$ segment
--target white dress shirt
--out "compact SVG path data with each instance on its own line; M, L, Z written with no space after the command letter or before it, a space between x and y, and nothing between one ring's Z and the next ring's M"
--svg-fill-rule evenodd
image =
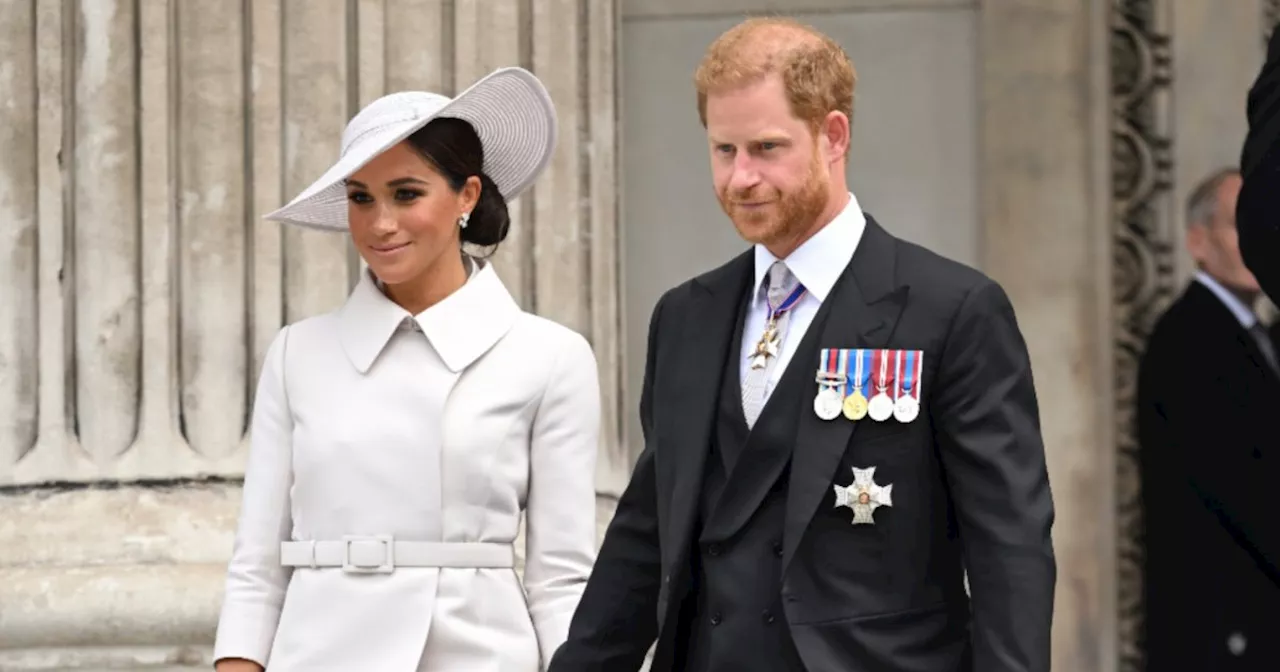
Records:
M1204 286L1220 300L1229 310L1245 330L1249 330L1258 322L1258 318L1253 309L1247 306L1238 297L1216 280L1203 271L1197 271L1194 276L1195 280Z
M847 205L835 218L783 260L791 272L806 289L806 293L792 309L786 333L782 337L776 362L770 372L765 391L766 400L773 390L821 305L853 257L866 226L865 216L856 198L851 192ZM755 288L745 319L741 347L740 380L746 380L749 371L751 355L766 326L769 306L765 297L768 270L778 258L758 243L755 247ZM816 360L812 366L817 369Z

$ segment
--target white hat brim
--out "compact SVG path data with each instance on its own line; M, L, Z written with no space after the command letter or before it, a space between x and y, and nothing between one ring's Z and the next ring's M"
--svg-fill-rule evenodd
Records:
M346 231L348 206L345 180L362 167L436 118L446 117L464 119L474 127L484 150L484 170L507 201L513 200L533 183L552 158L557 138L557 123L554 105L544 86L532 73L516 66L494 71L430 114L404 117L360 132L338 161L287 205L267 215L265 219L326 231Z

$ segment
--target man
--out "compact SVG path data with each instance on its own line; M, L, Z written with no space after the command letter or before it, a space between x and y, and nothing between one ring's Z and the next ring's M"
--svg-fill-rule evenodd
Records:
M1277 481L1275 415L1280 408L1280 374L1272 341L1251 307L1259 294L1258 282L1241 260L1234 217L1241 181L1238 171L1227 169L1208 177L1190 196L1187 209L1187 247L1199 270L1190 285L1157 323L1139 367L1138 414L1144 516L1146 521L1145 576L1147 670L1275 670L1280 657L1280 643L1273 634L1280 620L1280 593L1272 550L1276 533L1274 488Z
M1239 245L1245 264L1256 276L1263 291L1269 296L1280 299L1280 30L1274 30L1270 39L1265 64L1249 93L1247 108L1249 128L1242 154L1243 187L1238 202Z
M977 272L893 237L862 209L845 187L855 78L852 63L836 43L811 28L783 19L752 19L730 30L711 45L697 73L698 109L707 131L714 187L727 216L755 249L664 294L652 314L640 411L646 446L617 510L567 639L551 662L552 672L636 670L655 638L654 671L796 670L1047 672L1055 567L1050 537L1053 512L1030 364L1010 303L1000 287Z

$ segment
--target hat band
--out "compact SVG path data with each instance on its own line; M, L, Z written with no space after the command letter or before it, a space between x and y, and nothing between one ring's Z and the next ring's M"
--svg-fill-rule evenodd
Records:
M406 118L401 118L363 130L346 144L343 148L339 158L344 157L352 149L365 137L405 123L416 122L421 118L421 114L415 113L411 116Z

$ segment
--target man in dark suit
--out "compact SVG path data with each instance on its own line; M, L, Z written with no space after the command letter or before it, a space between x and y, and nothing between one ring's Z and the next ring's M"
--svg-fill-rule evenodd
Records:
M844 185L855 75L840 46L811 28L782 19L752 19L730 30L711 46L696 76L699 110L708 133L713 183L724 210L753 250L666 293L652 312L640 413L646 444L603 542L597 563L564 643L550 663L551 672L634 672L655 640L653 670L1048 672L1055 570L1050 534L1053 512L1030 364L1008 297L997 284L975 271L892 236L860 208Z
M1245 264L1257 278L1263 292L1280 300L1280 30L1274 30L1270 39L1265 63L1248 95L1247 110L1249 128L1242 152L1241 167L1243 186L1238 200L1237 223L1239 230L1239 245Z
M1139 369L1138 410L1143 511L1146 523L1145 578L1147 669L1200 671L1275 670L1280 664L1280 641L1273 632L1280 619L1280 598L1274 553L1277 469L1275 415L1280 409L1280 381L1273 342L1252 309L1260 287L1241 259L1233 214L1241 182L1238 172L1230 168L1210 176L1189 196L1187 246L1199 270L1183 294L1159 320L1151 336Z

